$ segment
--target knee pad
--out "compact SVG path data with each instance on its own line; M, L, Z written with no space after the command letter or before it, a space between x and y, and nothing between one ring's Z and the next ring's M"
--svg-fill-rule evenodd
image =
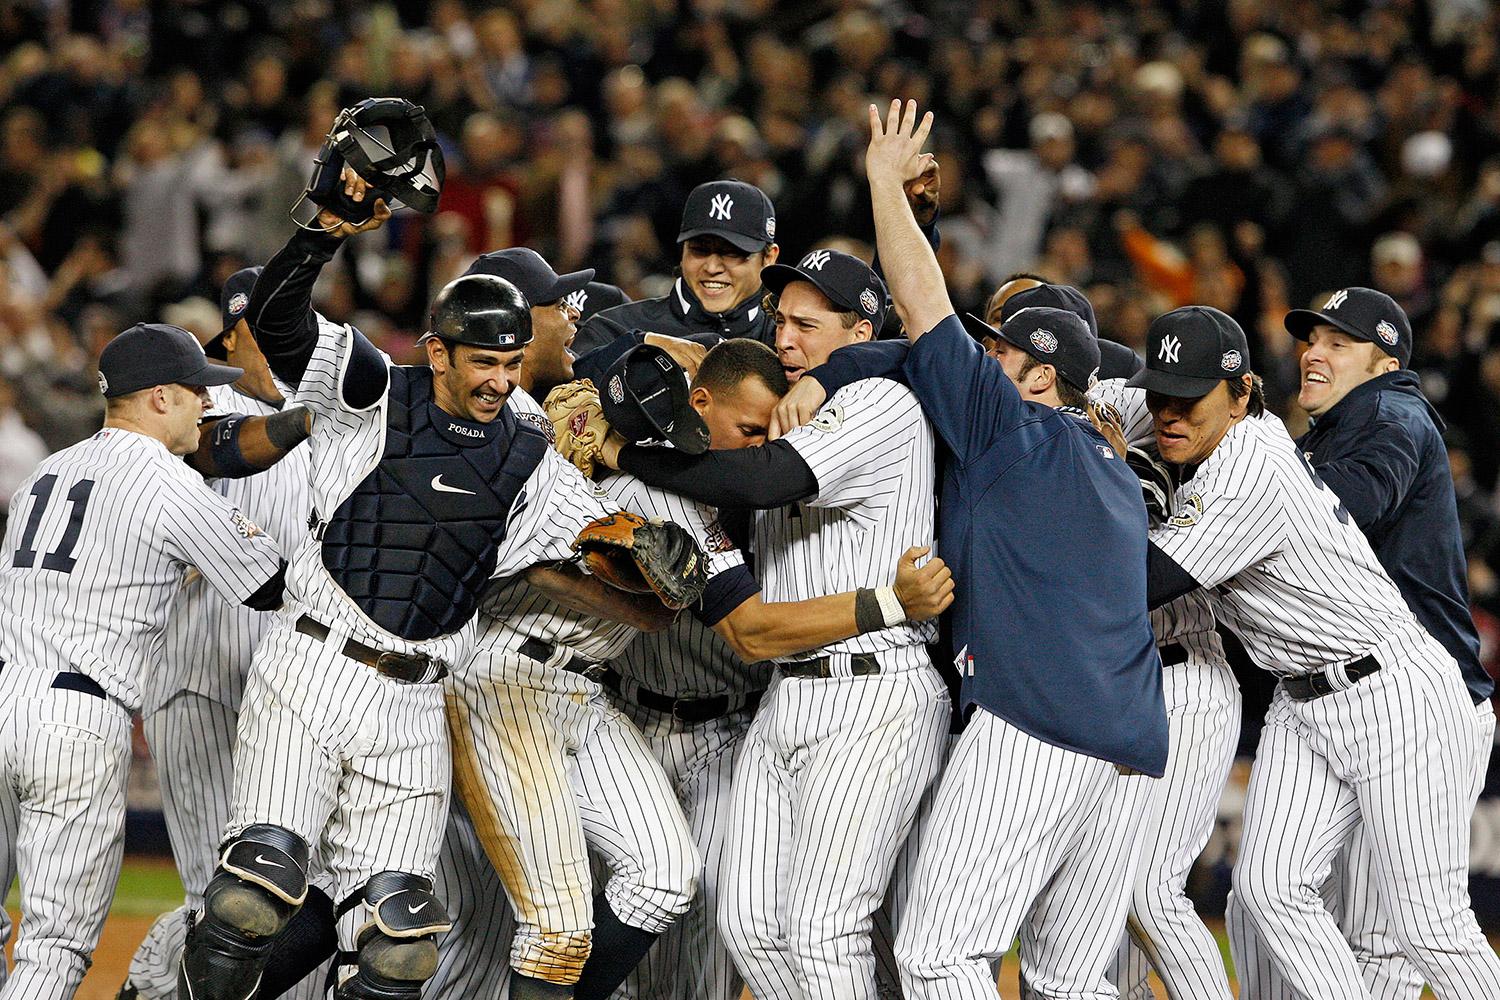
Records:
M307 895L308 846L298 835L275 825L257 824L248 827L225 847L216 873L205 891L203 916L189 929L179 973L179 996L185 1000L245 1000L254 995L275 938L297 912Z
M435 936L449 930L453 923L432 890L432 880L404 872L383 872L371 877L362 891L346 899L338 909L339 917L363 902L371 907L372 918L360 927L355 937L355 951L341 955L342 964L355 966L352 974L342 978L335 992L335 1000L417 1000L423 983L436 972L438 954Z

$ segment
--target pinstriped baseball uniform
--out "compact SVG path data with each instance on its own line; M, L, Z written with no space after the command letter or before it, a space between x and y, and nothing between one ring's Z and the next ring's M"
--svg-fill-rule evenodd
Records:
M717 930L718 883L728 831L730 786L735 760L754 712L746 701L765 689L772 673L769 663L745 664L715 631L691 614L683 614L665 631L641 634L610 664L621 674L621 690L610 695L615 704L637 725L680 800L703 864L699 894L692 907L656 943L616 997L646 1000L737 1000L744 985ZM624 475L610 493L627 509L655 508L657 515L682 522L692 501L648 487ZM713 720L689 723L640 705L641 689L660 696L692 700L723 696L731 711ZM704 541L706 552L725 551L733 542L713 531ZM741 565L744 559L737 553L725 565Z
M384 651L427 654L450 665L464 662L474 639L473 619L428 640L409 640L380 627L339 587L324 564L319 529L305 535L287 571L288 602L255 654L240 716L230 836L257 822L279 825L319 847L336 901L361 888L370 876L387 869L431 876L447 816L451 765L441 686L431 683L401 683L341 654L347 639ZM388 426L389 390L365 409L354 409L344 402L342 381L355 349L355 331L319 318L319 336L298 386L297 400L316 413L309 449L311 496L317 517L329 518L381 462ZM506 511L485 509L496 501L459 458L419 498L426 505L472 505L475 517L507 521L505 536L495 550L493 576L511 576L538 562L569 558L576 532L599 511L596 498L577 470L548 449ZM362 901L340 920L341 945L351 947L355 930L370 917ZM298 631L295 624L304 613L330 629L325 640ZM391 369L391 378L430 379L425 369ZM484 426L464 426L447 417L466 436L486 434ZM365 545L376 545L376 524L363 527Z
M1467 903L1468 805L1478 723L1455 661L1421 627L1337 497L1318 479L1277 418L1268 416L1239 420L1181 489L1177 513L1152 534L1153 543L1213 596L1216 612L1242 636L1253 660L1284 679L1320 673L1335 689L1322 697L1297 702L1279 685L1271 705L1248 791L1242 852L1234 874L1234 892L1289 984L1304 995L1330 1000L1368 996L1352 954L1317 892L1333 859L1360 822L1367 828L1377 867L1377 887L1390 909L1394 932L1440 998L1500 996L1500 962L1481 934ZM1372 662L1379 670L1352 682L1343 667Z
M275 576L282 562L275 544L230 502L205 487L201 477L157 440L123 429L109 428L45 460L16 493L0 559L0 742L0 880L7 884L20 873L23 916L14 972L0 990L3 998L70 998L83 977L107 912L121 864L131 714L140 705L146 673L155 666L155 644L190 566L227 601L247 600Z
M600 855L612 874L604 890L612 911L625 924L659 934L690 906L701 864L675 791L639 732L607 698L597 681L566 668L571 660L601 662L619 655L637 634L634 628L565 609L521 578L502 583L487 596L482 611L483 628L472 661L449 679L449 720L454 735L456 788L488 857L506 887L518 922L511 957L513 967L536 978L565 982L582 968L593 923L593 896L588 850ZM715 551L714 540L722 537L714 512L698 504L666 503L666 495L621 474L601 486L602 506L671 519L685 528L709 554L709 577L743 563L737 550ZM455 929L445 938L445 949L472 952L493 944ZM520 651L528 641L544 643L553 650L544 663Z
M1219 800L1235 758L1242 712L1242 699L1238 684L1226 660L1207 594L1195 591L1150 612L1151 626L1164 656L1163 692L1169 723L1169 753L1165 776L1157 783L1143 821L1144 839L1124 940L1110 977L1126 1000L1143 1000L1152 996L1147 980L1147 963L1157 971L1172 998L1230 998L1223 960L1214 936L1197 915L1185 892L1186 878L1213 831ZM1145 405L1145 390L1128 388L1122 378L1098 383L1090 394L1119 410L1127 443L1157 457L1151 416Z
M945 686L925 652L936 626L901 624L831 644L809 655L830 658L827 678L774 677L740 750L732 786L729 840L719 894L718 925L741 973L755 995L859 1000L874 996L874 963L870 943L872 914L879 908L922 796L938 773L946 746L949 709ZM819 485L814 499L756 515L754 543L763 595L767 602L793 601L891 584L891 568L908 546L934 544L934 444L932 432L912 392L895 382L867 378L836 391L810 423L783 438L809 466ZM854 654L873 654L881 672L855 675Z
M203 908L202 894L217 862L217 848L229 815L236 725L244 682L254 650L271 623L274 614L227 603L200 579L183 586L164 629L159 665L148 675L141 711L146 738L157 765L165 820L185 896L184 906L159 916L132 958L128 980L146 1000L169 1000L176 996L178 964L188 924L188 912ZM308 494L308 450L300 447L266 471L245 478L212 480L208 485L267 531L287 559L305 532L311 504ZM210 416L237 413L265 416L281 408L222 385L207 388L212 402ZM320 994L321 980L306 985L307 998Z

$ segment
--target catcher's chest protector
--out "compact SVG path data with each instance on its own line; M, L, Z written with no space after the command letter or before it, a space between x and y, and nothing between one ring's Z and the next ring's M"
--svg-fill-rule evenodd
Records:
M548 445L542 434L517 422L508 407L488 426L450 416L431 402L431 372L424 368L392 368L384 449L380 463L340 505L322 529L322 563L342 590L380 627L404 639L419 641L455 632L470 619L496 563L497 551L506 534L507 516L526 480L542 460Z

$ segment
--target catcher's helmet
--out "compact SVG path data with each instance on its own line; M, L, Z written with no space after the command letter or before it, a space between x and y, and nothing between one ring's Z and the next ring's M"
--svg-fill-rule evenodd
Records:
M422 107L402 98L369 98L339 112L315 160L315 170L306 190L293 207L293 218L301 225L308 225L321 205L350 222L363 222L372 216L376 199L384 199L393 211L405 205L427 214L436 210L445 175L445 163L433 128ZM363 200L356 203L345 197L339 176L345 163L369 185Z
M531 309L526 299L512 283L494 275L473 274L459 277L442 288L433 302L428 331L418 343L435 337L475 346L512 351L524 346L532 340Z

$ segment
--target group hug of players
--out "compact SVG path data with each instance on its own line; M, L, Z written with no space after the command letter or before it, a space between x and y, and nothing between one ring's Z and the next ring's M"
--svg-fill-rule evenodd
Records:
M878 265L826 248L780 265L773 205L753 185L721 180L695 188L683 212L680 276L664 298L591 309L621 296L583 271L560 275L529 249L486 253L435 297L422 366L396 366L357 330L313 311L312 285L346 238L384 225L393 200L432 211L442 182L419 108L378 100L343 113L317 161L309 214L280 253L224 288L225 329L205 345L178 327L139 323L110 342L99 362L105 428L46 460L15 495L0 557L0 881L21 877L21 929L0 998L71 998L86 972L120 873L131 712L143 714L187 901L158 920L136 954L120 997L611 997L994 997L998 961L1018 939L1023 988L1037 998L1149 997L1148 968L1175 998L1232 996L1217 945L1183 893L1188 870L1208 839L1237 741L1241 699L1215 626L1228 626L1278 682L1252 774L1228 920L1241 997L1500 996L1500 964L1468 907L1468 823L1493 743L1492 684L1480 666L1441 426L1409 370L1411 326L1387 295L1350 287L1285 321L1307 344L1300 401L1315 421L1297 443L1264 407L1243 330L1221 311L1189 305L1152 323L1145 360L1100 338L1086 297L1025 277L998 290L984 318L954 315L935 255L938 175L915 104L870 111L869 174ZM369 154L369 129L400 120L390 157ZM955 692L933 663L941 613Z

